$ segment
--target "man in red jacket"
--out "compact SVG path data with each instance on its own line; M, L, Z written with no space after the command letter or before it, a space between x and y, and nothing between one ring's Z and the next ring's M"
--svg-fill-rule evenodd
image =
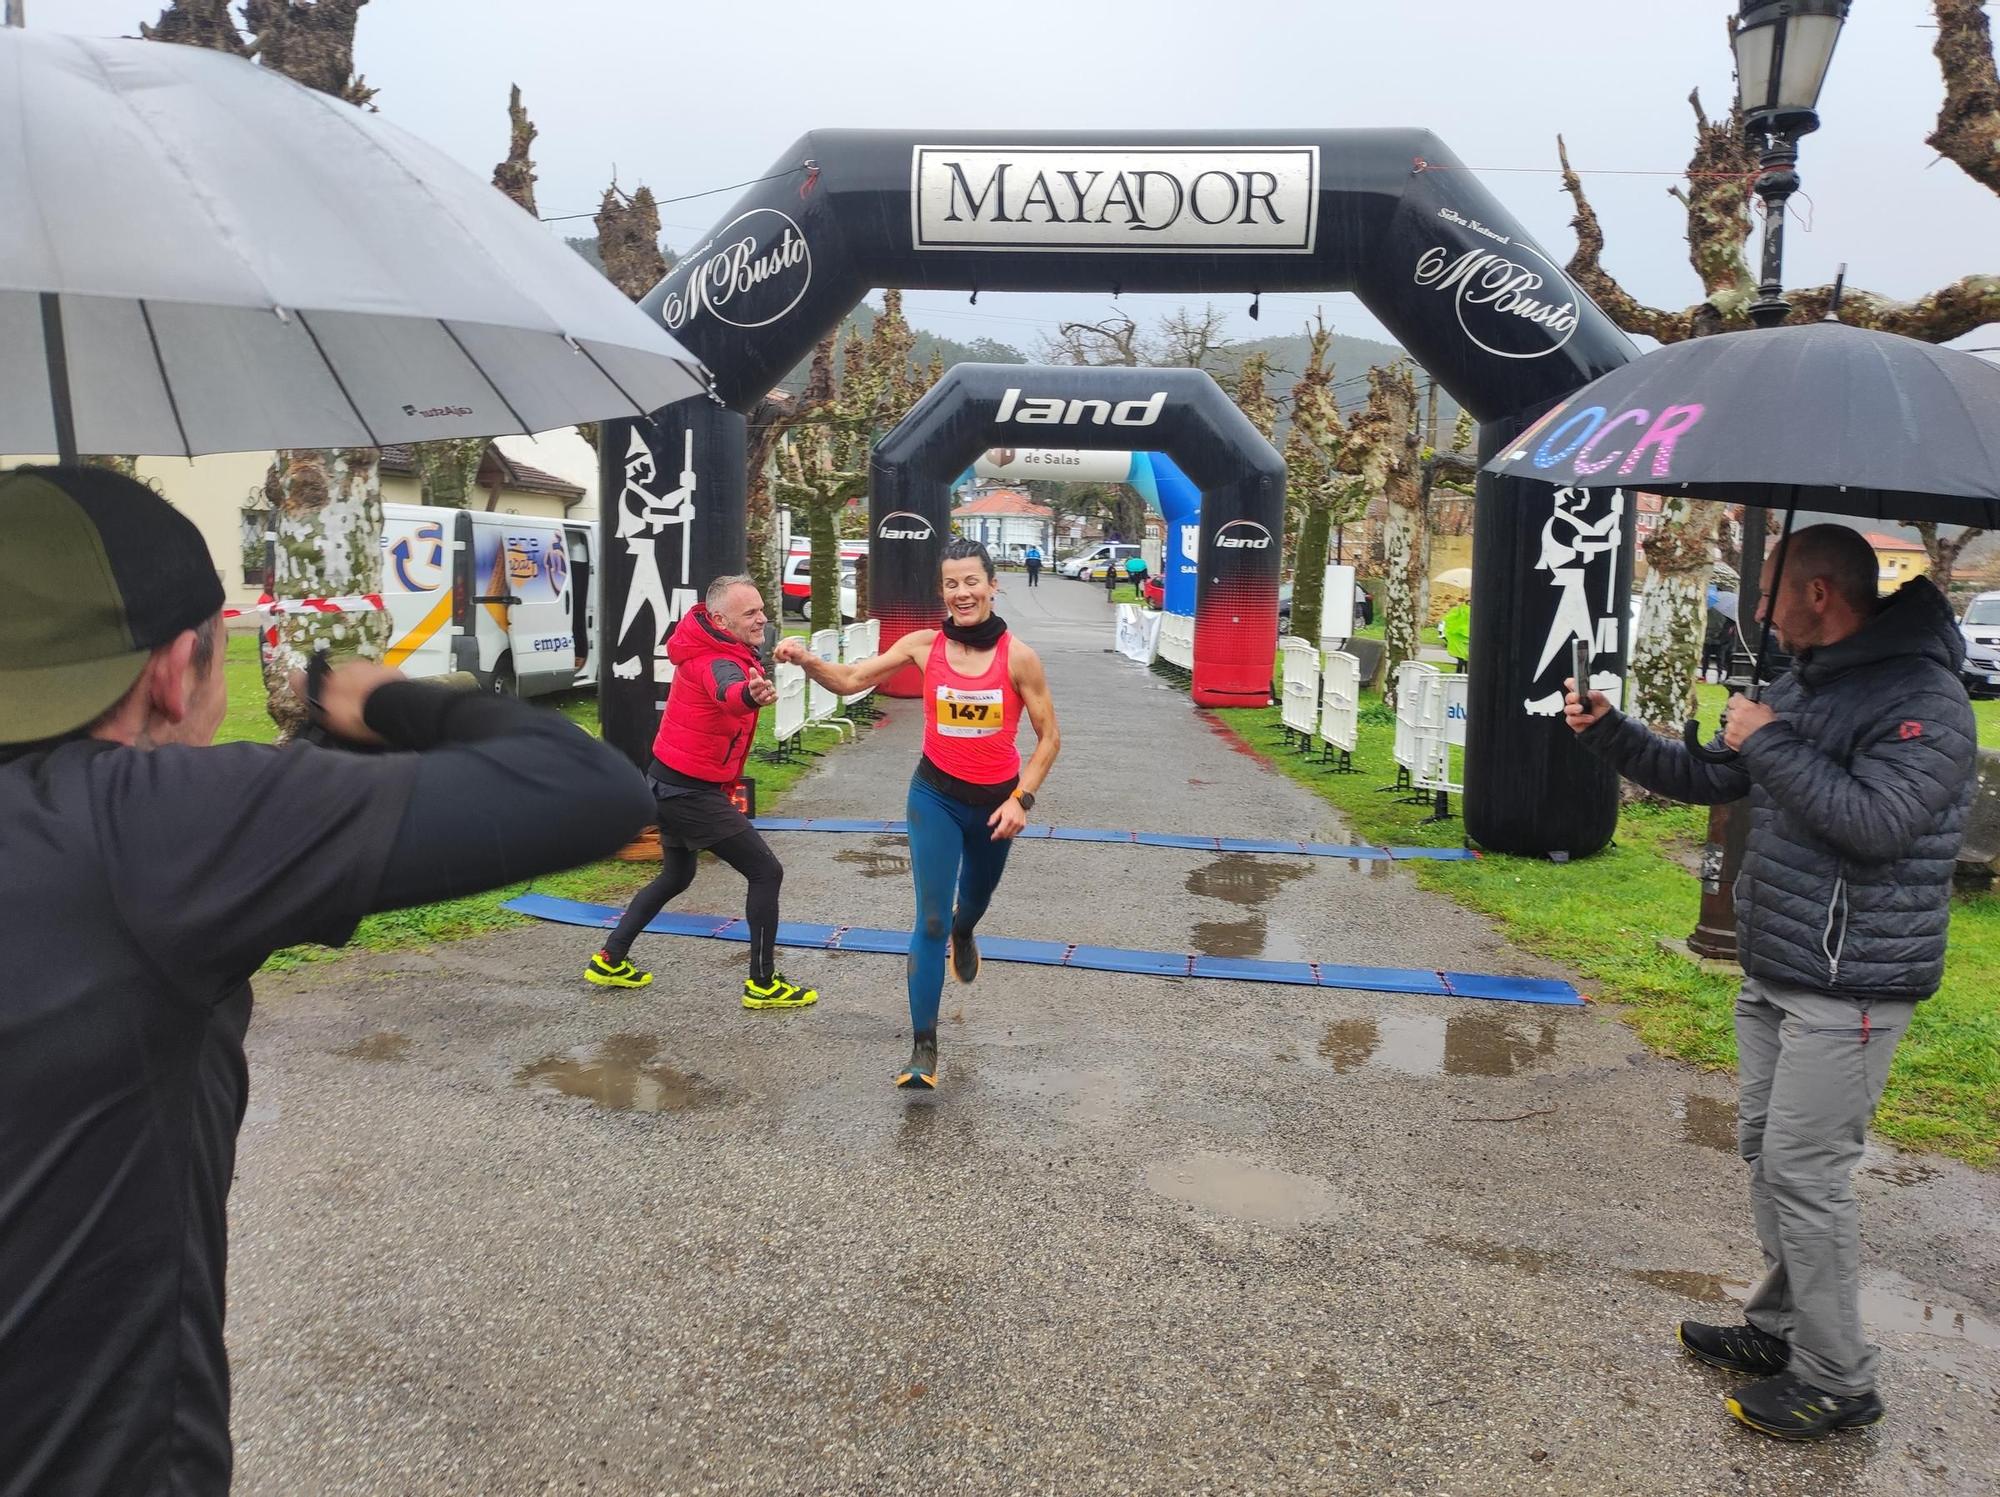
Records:
M655 798L663 859L662 875L635 896L611 937L585 968L585 980L602 987L635 988L651 984L652 975L629 960L630 947L649 922L693 881L700 850L709 850L746 877L750 956L742 1003L749 1009L800 1008L818 1001L817 991L790 982L775 971L775 946L783 868L769 846L725 792L738 778L755 736L760 708L776 701L776 689L765 676L758 654L768 622L763 600L749 576L718 577L707 590L706 601L685 615L668 639L667 651L676 671L656 740L648 778Z

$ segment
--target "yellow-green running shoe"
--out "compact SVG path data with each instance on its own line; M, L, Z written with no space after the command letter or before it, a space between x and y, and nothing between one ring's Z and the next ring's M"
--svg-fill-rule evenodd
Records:
M653 974L638 967L628 959L612 959L601 950L590 959L583 975L586 981L601 987L624 988L639 988L652 984Z
M799 986L784 979L781 974L773 973L769 982L760 984L746 977L742 1001L743 1007L751 1010L801 1008L816 1003L819 996L816 989Z

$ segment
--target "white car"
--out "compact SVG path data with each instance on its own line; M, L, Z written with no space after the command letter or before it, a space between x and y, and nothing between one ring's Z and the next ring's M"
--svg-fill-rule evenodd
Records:
M801 619L809 617L811 587L811 558L809 553L794 551L787 557L780 588L784 610ZM840 559L840 593L839 604L842 624L853 622L857 613L856 572L853 556L843 553Z
M2000 590L1976 594L1967 605L1959 625L1967 654L1962 666L1962 677L1971 695L2000 694Z

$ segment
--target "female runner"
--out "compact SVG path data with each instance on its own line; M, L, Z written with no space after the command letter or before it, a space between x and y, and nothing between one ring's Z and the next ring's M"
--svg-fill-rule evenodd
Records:
M933 1090L938 1073L936 1028L947 952L957 981L971 983L980 967L974 932L1004 871L1008 851L1060 749L1060 737L1042 663L1033 649L1015 639L992 609L996 590L993 561L983 544L955 538L944 547L940 584L946 612L941 628L911 631L878 656L847 665L821 660L797 636L780 641L774 658L799 665L817 683L842 695L857 695L911 665L923 671L923 753L908 790L907 814L917 913L906 967L914 1046L909 1063L895 1078L897 1087ZM1024 766L1015 741L1023 709L1037 733L1037 747Z

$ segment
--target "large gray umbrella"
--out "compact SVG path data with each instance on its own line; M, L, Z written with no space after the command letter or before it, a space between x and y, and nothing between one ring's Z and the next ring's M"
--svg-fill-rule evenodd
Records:
M1800 508L1863 517L1992 527L2000 524L2000 368L1973 355L1899 336L1824 321L1689 340L1648 353L1574 392L1485 465L1488 472L1578 487L1640 486L1705 499L1784 509L1786 536ZM1772 634L1768 617L1762 622L1749 694L1759 694ZM1702 743L1692 720L1683 735L1698 756L1720 762L1734 753ZM1773 568L1771 593L1781 586L1783 548Z
M498 191L390 122L230 55L187 46L0 28L0 452L187 454L281 446L334 447L547 430L584 420L645 413L707 388L700 364L569 248Z

